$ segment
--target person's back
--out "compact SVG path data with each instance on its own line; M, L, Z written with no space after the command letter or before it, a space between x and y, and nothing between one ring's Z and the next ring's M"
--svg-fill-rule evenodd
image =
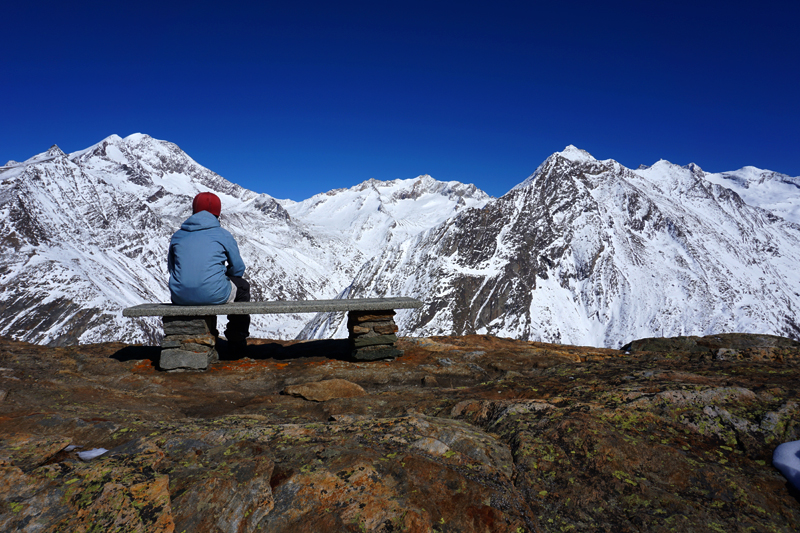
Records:
M170 272L169 286L172 302L179 305L192 305L223 304L227 302L231 292L230 276L240 276L244 274L245 266L239 254L237 245L231 234L220 226L219 220L209 211L200 211L187 219L173 236L170 245L168 268Z
M169 285L172 304L181 305L216 305L250 300L249 283L242 278L245 268L236 242L231 234L220 226L219 217L221 210L221 200L212 193L205 192L197 195L193 202L193 215L186 220L171 239L168 257ZM233 348L244 348L249 334L250 315L228 315L228 326L224 334Z

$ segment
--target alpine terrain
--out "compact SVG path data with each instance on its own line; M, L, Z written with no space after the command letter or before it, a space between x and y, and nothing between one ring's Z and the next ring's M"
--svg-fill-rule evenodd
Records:
M348 297L397 294L415 296L426 302L422 310L400 312L399 328L419 336L482 333L547 342L616 347L637 338L736 332L771 333L800 339L797 314L800 304L797 265L800 260L800 228L796 222L800 180L748 167L738 172L708 175L693 163L683 168L665 161L631 171L613 160L600 161L572 146L548 158L529 178L502 197L479 208L467 210L399 247L387 249L366 264L347 291ZM305 331L320 337L329 336L331 328L343 332L343 322L318 320ZM747 204L735 191L717 183L729 184L754 201L763 199L770 210Z
M663 161L633 171L612 160L600 161L572 146L548 158L533 175L500 198L493 198L471 185L433 180L430 176L390 181L373 180L296 202L245 190L196 163L175 145L136 133L124 139L114 135L85 150L66 155L57 147L20 163L11 161L0 169L0 335L50 345L111 341L156 343L161 333L159 319L122 319L122 308L150 301L168 301L166 259L169 237L190 213L191 198L199 191L213 191L223 200L221 222L238 240L255 299L314 299L339 297L410 296L425 301L423 309L397 313L402 334L419 336L482 333L539 341L616 347L641 337L753 332L800 338L797 318L800 244L800 179L752 168L712 175L691 164L683 167ZM264 338L320 338L345 336L343 315L254 315L252 335Z
M116 340L127 342L156 342L161 334L160 319L123 319L121 309L148 301L168 301L166 259L170 236L191 213L191 199L200 191L214 191L222 200L221 222L238 241L255 299L331 299L347 287L363 264L387 244L399 243L438 224L463 208L484 205L490 197L472 185L439 182L427 176L390 182L371 180L353 188L321 194L302 202L282 201L241 188L195 162L174 144L138 134L124 138L114 135L85 150L67 155L56 146L21 163L10 161L0 169L0 334L27 341L55 345ZM254 315L251 332L255 337L294 338L313 315Z

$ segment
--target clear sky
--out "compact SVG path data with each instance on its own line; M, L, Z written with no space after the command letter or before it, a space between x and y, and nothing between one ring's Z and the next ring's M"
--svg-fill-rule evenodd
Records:
M0 36L0 161L23 160L57 143L66 153L85 148L112 134L123 136L139 132L175 143L201 164L248 189L297 200L372 178L385 180L429 174L438 179L472 183L498 197L523 180L549 155L572 143L600 159L613 158L630 168L664 159L680 164L695 163L713 173L753 165L798 177L800 168L800 1L569 1L333 2L79 1L46 1L4 3Z

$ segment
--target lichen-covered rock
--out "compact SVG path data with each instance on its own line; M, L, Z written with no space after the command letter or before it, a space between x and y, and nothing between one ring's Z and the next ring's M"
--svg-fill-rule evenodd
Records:
M369 361L394 359L403 355L403 352L392 345L379 344L377 345L369 345L357 348L352 351L352 358L358 361Z
M727 348L716 339L694 340L695 345L710 344L708 351L625 351L544 344L481 336L398 340L404 355L395 360L351 361L348 341L282 342L253 340L247 358L211 364L206 373L168 373L156 371L159 348L109 344L55 349L0 339L0 387L7 392L0 419L0 531L210 531L219 532L389 531L530 532L593 531L799 531L800 495L771 463L776 446L800 439L800 364L780 341L733 336ZM316 402L281 392L312 385L337 391L327 380L349 383L359 395L334 394ZM784 351L782 358L714 357L721 350L767 350L766 342ZM78 460L77 452L99 448L109 451L89 461Z
M167 532L174 531L169 492L169 476L154 469L163 453L156 449L151 449L122 460L110 458L87 464L71 461L65 461L43 465L26 474L18 469L6 467L2 475L6 483L0 486L0 493L6 512L0 514L0 528L4 531L29 531L48 530L55 524L63 531L86 532L90 531Z

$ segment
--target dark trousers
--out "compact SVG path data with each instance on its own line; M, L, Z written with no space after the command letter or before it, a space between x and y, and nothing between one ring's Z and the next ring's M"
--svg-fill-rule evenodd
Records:
M228 315L228 323L225 332L225 336L229 341L236 342L243 342L249 335L250 315ZM236 293L234 302L250 302L250 283L241 277L230 277L230 279L236 287Z

